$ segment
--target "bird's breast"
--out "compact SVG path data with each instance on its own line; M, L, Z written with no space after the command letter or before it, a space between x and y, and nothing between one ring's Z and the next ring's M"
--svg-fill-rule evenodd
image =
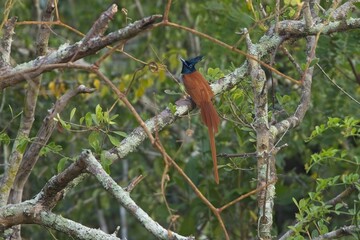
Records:
M211 101L211 99L214 95L207 81L206 80L199 72L195 71L195 72L188 74L184 74L183 76L183 80L185 88L187 92L192 98L197 105L198 105L203 101Z

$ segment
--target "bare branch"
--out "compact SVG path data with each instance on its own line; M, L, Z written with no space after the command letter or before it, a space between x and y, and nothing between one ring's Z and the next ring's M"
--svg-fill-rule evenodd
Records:
M347 226L341 227L341 228L334 231L329 232L320 236L318 237L312 239L314 240L333 239L351 235L356 233L360 233L360 230L359 226L353 225L349 225L351 226Z
M18 148L22 141L23 141L28 137L35 119L35 113L37 102L39 90L41 82L41 77L39 74L32 79L25 75L25 80L29 81L24 101L24 109L16 139L14 143L12 152L9 157L8 164L5 169L4 175L1 181L0 191L2 192L0 199L0 206L2 206L8 202L9 193L15 179L23 154ZM47 50L48 42L50 33L48 29L40 28L39 29L37 45L37 52L38 56L44 55ZM54 9L54 5L53 1L48 1L48 4L43 14L42 21L50 21L52 13ZM15 231L18 236L20 236L20 231Z
M310 104L312 79L314 67L312 66L307 69L304 73L303 78L304 79L302 87L302 92L300 102L296 110L293 115L288 118L281 121L270 127L270 130L273 136L274 137L287 131L292 128L296 127L301 122L305 115L308 109ZM317 41L315 36L307 37L308 57L307 62L310 63L314 59L315 55L315 49Z
M86 154L82 153L77 161L72 164L62 172L55 176L50 179L41 191L36 197L39 203L46 209L50 210L55 206L57 202L63 198L63 190L77 177L84 172L86 166L85 165L84 160L87 156Z
M97 36L88 40L87 44L83 44L83 40L71 45L65 44L61 46L55 51L29 62L21 64L17 66L9 71L3 72L0 69L0 90L20 83L27 79L36 77L47 70L42 68L43 65L68 62L70 60L77 60L89 55L95 54L99 50L104 48L107 46L122 40L128 40L145 31L151 28L153 23L154 23L162 17L161 15L154 15L134 22L123 28L109 34L101 38Z
M129 193L119 186L103 169L100 164L91 153L90 151L86 151L84 154L88 155L83 159L86 163L87 167L87 171L95 176L105 189L115 197L123 207L127 209L144 227L156 237L160 239L181 239L185 240L194 239L193 237L185 237L171 231L163 228L156 222L145 212L129 197Z
M360 0L348 0L350 1L346 1L343 5L340 6L331 13L332 17L336 20L338 20L345 19L348 13L352 11L357 8L354 5L354 3L359 3L360 1Z
M334 206L338 203L343 201L343 199L347 197L357 190L356 186L357 185L353 183L352 185L351 185L342 192L332 199L326 202L327 205L331 205ZM360 180L359 179L358 184L360 184Z
M38 224L64 233L77 239L108 240L119 240L121 239L112 234L105 233L99 229L91 228L88 227L61 216L48 211L41 211L33 216L33 223L38 223Z
M37 56L42 56L46 54L48 50L48 45L49 37L51 32L50 29L51 25L45 24L41 24L39 28L38 35L37 33L36 52ZM41 18L42 22L51 22L53 18L53 12L55 8L55 4L54 0L49 0L51 1L48 1L47 5L42 14Z
M280 35L285 36L289 38L296 38L303 37L311 35L316 35L319 33L327 35L333 33L337 32L341 32L360 28L360 18L350 18L350 19L338 21L333 21L313 24L310 28L307 28L304 21L290 20L280 21L278 30Z
M305 26L307 30L313 25L313 21L311 13L310 4L310 0L305 0L304 2L303 9L303 13L305 22Z
M261 189L257 197L257 203L259 210L258 233L258 237L262 239L271 239L271 233L273 221L273 211L275 192L275 180L276 176L275 159L270 150L273 148L274 142L273 144L274 138L272 138L269 130L268 103L266 81L265 71L261 68L258 62L248 58L249 66L249 74L251 78L251 85L254 95L254 101L255 117L253 125L256 132L257 171L258 189ZM248 51L252 55L255 57L259 54L257 46L252 43L249 34L245 28L245 33Z
M103 231L96 229L87 227L78 223L46 210L35 200L37 199L34 199L17 204L11 204L5 207L0 208L0 231L4 231L5 228L8 228L16 224L30 224L34 223L65 233L78 239L91 239L98 240L96 239L109 240L118 240L120 239L111 234L104 233ZM6 235L3 237L11 237Z
M1 40L0 47L0 68L2 68L10 66L10 57L12 41L12 37L15 32L14 31L15 24L17 20L17 17L12 17L5 23L3 31L3 36Z
M102 37L104 33L108 27L109 22L111 21L118 10L118 8L116 4L112 4L105 12L103 12L96 22L93 25L84 38L83 37L82 44L85 45L86 45L90 39L97 37Z

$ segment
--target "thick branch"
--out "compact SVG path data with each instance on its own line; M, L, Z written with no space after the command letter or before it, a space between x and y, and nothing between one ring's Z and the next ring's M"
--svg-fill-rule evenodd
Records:
M3 36L1 40L0 47L0 68L6 67L10 66L10 57L12 41L12 37L15 32L14 31L15 24L17 20L17 18L15 17L11 17L5 24L3 30Z
M162 15L152 15L154 16L147 17L130 24L124 28L110 33L102 38L98 36L91 38L84 44L84 39L72 45L65 44L61 46L55 51L29 62L21 64L17 66L9 71L3 72L0 71L0 90L15 85L24 81L29 78L34 78L47 70L41 66L50 64L67 62L71 60L77 60L90 55L94 54L101 49L105 48L105 47L122 40L128 40L145 31L152 27L152 24L161 19Z
M348 13L352 11L357 8L354 5L354 3L359 3L360 1L360 0L349 0L351 1L347 1L342 5L336 9L332 12L331 11L331 16L336 20L346 19Z
M91 239L96 240L100 239L105 240L120 240L116 236L109 234L105 233L98 229L90 228L51 212L44 210L42 206L35 200L37 199L33 199L19 204L11 204L7 206L0 209L0 232L3 232L5 229L18 224L31 224L35 223L64 233L74 237L78 239ZM4 237L9 237L5 235Z
M33 222L38 224L64 233L77 239L102 240L121 240L114 235L105 233L99 229L91 228L88 227L73 221L65 218L59 215L46 211L41 211L33 217Z
M275 182L272 180L276 178L275 165L275 158L270 156L273 143L269 130L268 115L268 103L266 82L266 78L264 70L260 66L257 61L248 58L249 66L249 74L252 80L252 87L254 94L254 98L255 120L253 124L256 134L257 169L258 187L268 186L261 190L258 195L259 221L258 225L259 237L262 239L271 239L271 233L273 221L273 216L272 218L275 193ZM244 30L246 35L246 40L249 54L256 56L258 55L258 50L252 43L247 30ZM269 181L274 183L267 186L267 185Z
M41 205L45 208L50 210L55 206L58 201L62 199L63 195L63 191L72 181L83 173L86 167L84 162L87 156L83 151L80 155L78 160L72 164L62 172L55 176L50 179L41 191L36 198Z
M93 25L84 38L83 37L82 44L87 44L87 42L91 39L95 37L102 37L104 33L108 27L109 22L111 21L118 10L118 8L116 4L111 5L103 14L102 12L101 16L98 19Z
M86 163L88 172L94 175L107 191L113 195L119 202L125 208L151 233L157 238L162 239L194 239L191 237L186 237L182 236L163 228L156 222L145 212L129 197L129 193L122 188L104 171L100 164L91 153L89 150L82 153L87 155L84 159Z
M317 23L313 24L311 27L307 28L305 21L301 20L302 21L292 20L286 20L279 23L279 34L287 37L288 38L296 38L303 37L311 35L316 35L320 33L326 35L337 32L341 32L360 28L360 18L351 18L345 20L337 21L333 21Z
M24 109L19 128L17 136L13 146L12 152L9 157L8 164L5 169L4 175L1 182L0 191L1 192L0 199L0 206L2 206L8 202L9 193L15 179L20 163L22 159L22 153L20 149L18 149L19 145L28 137L35 119L35 113L37 102L39 90L41 82L41 75L37 76L34 76L34 79L29 78L29 76L24 76L28 83L27 89L24 101ZM46 27L45 29L40 27L38 32L37 49L37 55L41 56L46 53L47 49L50 31ZM43 14L42 19L44 21L50 21L52 13L54 9L54 0L49 2ZM16 231L18 236L15 237L17 238L19 237L19 231Z
M39 26L39 30L37 35L36 48L36 52L37 56L42 56L46 54L48 50L48 43L51 31L50 29L51 25L46 24L42 24ZM52 1L48 1L47 5L42 14L41 21L46 22L51 22L53 18L53 14L52 14L55 8L55 0L50 0Z
M351 226L347 226L341 227L341 228L334 231L329 232L320 236L318 237L312 239L314 240L333 239L342 237L343 236L349 236L357 233L358 234L360 233L360 229L359 226L353 225L349 225Z

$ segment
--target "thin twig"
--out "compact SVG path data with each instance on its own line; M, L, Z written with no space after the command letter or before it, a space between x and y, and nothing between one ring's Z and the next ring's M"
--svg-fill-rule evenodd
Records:
M332 80L329 76L319 64L317 63L316 65L321 71L325 76L327 80L335 86L349 98L353 101L359 105L360 105L360 102L353 97L341 87L333 80Z
M219 208L218 209L219 213L220 213L227 208L244 199L266 188L270 185L275 183L277 180L278 179L274 179L273 181L267 183L267 184L257 188L247 193L240 196L234 200Z
M163 22L166 23L167 23L169 19L167 18L169 18L169 14L172 2L172 0L168 0L164 13L164 15Z
M241 158L256 157L257 153L255 152L251 152L253 153L246 153L236 154L232 154L222 153L217 155L218 157L229 158L237 158L235 157Z

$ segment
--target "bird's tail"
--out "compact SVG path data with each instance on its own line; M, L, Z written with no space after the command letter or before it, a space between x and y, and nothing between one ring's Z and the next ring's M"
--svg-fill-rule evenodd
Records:
M215 133L218 132L218 127L220 123L220 119L216 111L216 110L211 101L205 101L207 102L202 102L199 107L200 107L201 111L201 117L203 122L208 128L209 137L212 156L213 161L213 165L214 177L217 184L219 184L219 179L217 165L216 149L215 142Z

